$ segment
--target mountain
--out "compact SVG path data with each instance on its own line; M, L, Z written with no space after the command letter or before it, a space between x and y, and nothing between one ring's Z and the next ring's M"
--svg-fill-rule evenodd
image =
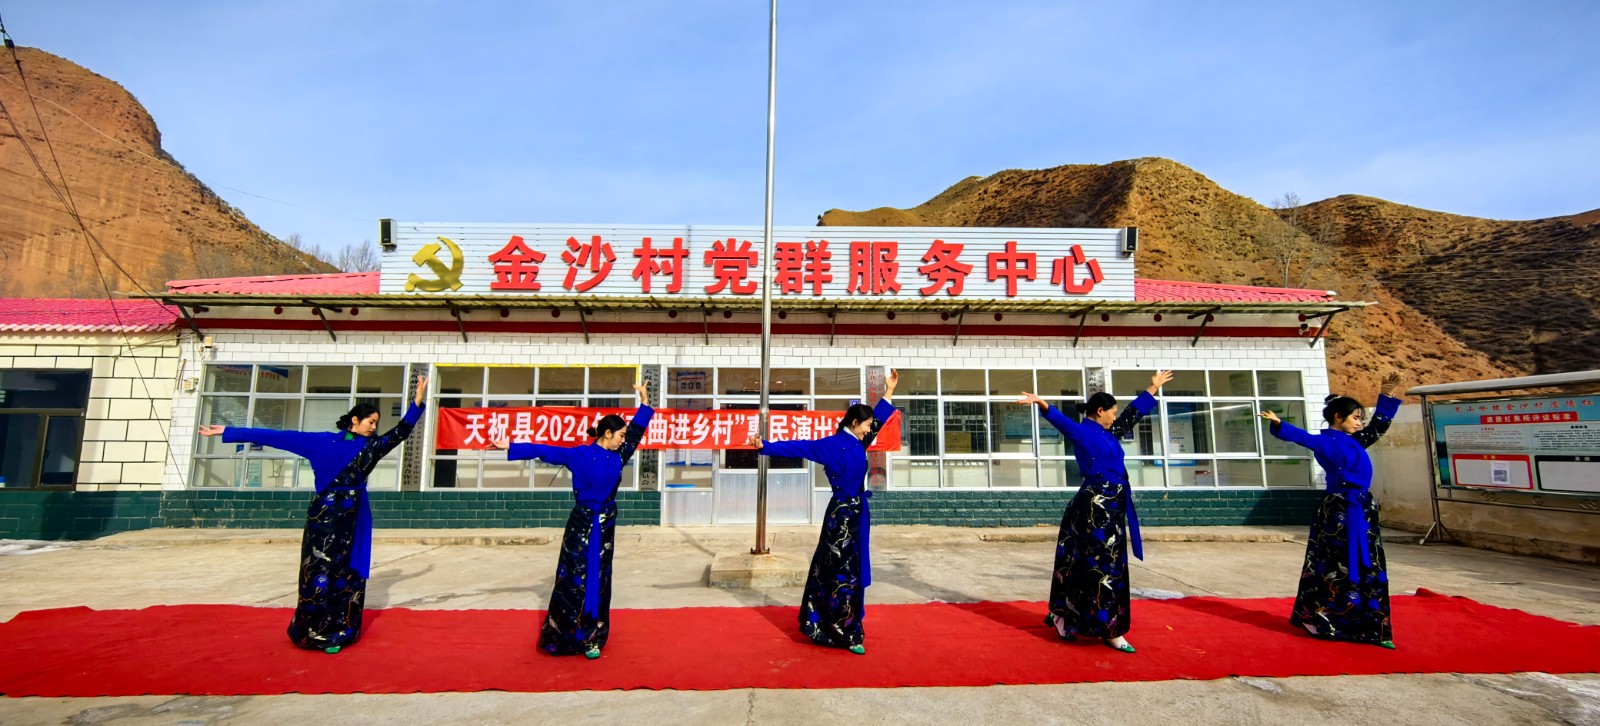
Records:
M136 283L151 291L163 290L165 280L217 276L335 271L331 266L293 248L261 230L186 170L161 147L161 133L148 111L123 87L67 60L36 49L17 48L34 104L30 100L8 53L0 53L0 100L7 111L0 119L0 295L11 297L100 297L106 294L94 262L98 259L108 285L117 292L137 292ZM61 187L62 177L80 216L106 253L92 247L45 178ZM118 272L105 255L129 272L133 279ZM30 147L40 166L28 157Z
M822 225L910 226L1139 227L1141 244L1135 266L1142 277L1335 290L1343 299L1375 301L1379 305L1338 315L1327 336L1330 374L1334 390L1372 400L1383 370L1397 368L1418 384L1590 369L1600 357L1600 323L1595 276L1600 269L1600 210L1565 217L1527 221L1488 220L1417 209L1370 197L1344 196L1304 205L1292 204L1273 209L1227 190L1194 170L1169 159L1144 158L1099 165L1071 165L1039 170L1011 170L962 180L923 204L909 209L883 207L860 212L833 209L822 215Z

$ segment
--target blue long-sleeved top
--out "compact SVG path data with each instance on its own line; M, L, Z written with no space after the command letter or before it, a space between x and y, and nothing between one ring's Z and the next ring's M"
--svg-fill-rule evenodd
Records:
M622 445L615 451L608 450L595 443L570 447L523 443L511 444L508 449L507 460L525 460L536 459L566 467L571 472L575 499L578 504L592 510L591 521L592 528L586 553L587 567L585 573L585 609L592 616L598 616L600 589L600 562L603 544L600 529L601 508L615 496L620 484L622 469L637 449L653 416L653 408L641 403L630 421Z
M1372 462L1365 449L1378 441L1388 429L1400 405L1401 400L1381 394L1370 423L1352 435L1329 428L1315 435L1282 421L1271 424L1271 432L1276 438L1305 447L1313 452L1316 460L1326 473L1326 487L1330 493L1350 491L1369 492L1373 476ZM1358 565L1370 565L1371 559L1367 544L1366 520L1361 501L1356 497L1346 497L1347 503L1345 521L1349 544L1349 574L1353 578L1358 576Z
M1157 407L1157 399L1147 391L1139 394L1122 412L1108 428L1089 420L1075 422L1051 405L1040 415L1062 433L1064 438L1072 443L1075 457L1084 480L1083 486L1093 489L1105 483L1121 483L1126 497L1125 507L1128 520L1128 536L1135 557L1142 560L1142 540L1120 439L1134 428L1141 419Z
M222 434L223 443L247 443L274 447L307 459L313 469L316 491L320 494L326 491L336 478L369 443L369 438L346 432L309 432L256 428L226 427ZM352 545L351 566L364 578L369 577L373 520L366 488L366 478L353 485L359 488L357 531ZM379 447L379 458L397 446L409 435L423 414L424 408L412 402L397 425L378 437L372 445Z
M866 438L857 440L850 432L840 431L823 439L788 441L763 441L759 454L768 456L802 458L822 465L835 498L871 497L871 491L865 487L868 464L866 453L879 428L895 414L896 410L887 398L880 398L872 413L876 423L872 432ZM870 528L870 504L864 500L860 525L862 576L863 587L871 585L869 536Z

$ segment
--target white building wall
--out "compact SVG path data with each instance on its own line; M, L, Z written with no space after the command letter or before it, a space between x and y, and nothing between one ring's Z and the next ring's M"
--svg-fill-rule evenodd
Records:
M187 472L187 459L180 463L169 451L169 441L181 438L171 431L180 362L180 335L174 332L122 335L117 333L9 335L0 338L0 369L72 370L92 373L77 480L78 491L144 490L161 488L164 480L171 485L181 485L181 472Z
M1193 346L1190 338L1086 337L1076 349L1069 338L965 335L956 343L952 336L838 336L831 346L827 336L783 336L774 338L773 367L853 367L879 365L901 368L1006 368L1010 367L1105 368L1226 368L1301 371L1308 412L1319 411L1329 386L1323 345L1304 338L1203 337ZM340 331L336 342L323 332L244 331L215 329L206 331L215 341L209 353L187 361L183 376L198 381L203 363L545 365L638 365L756 367L761 363L758 335L703 335L593 334L587 344L581 334L529 334L469 333L470 342L463 342L459 333L379 333ZM186 477L194 441L199 394L180 393L173 408L172 450ZM181 481L168 477L168 487L182 487ZM431 439L431 422L423 435Z

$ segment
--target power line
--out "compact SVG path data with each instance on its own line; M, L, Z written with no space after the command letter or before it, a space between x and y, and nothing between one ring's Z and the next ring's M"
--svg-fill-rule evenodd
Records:
M8 108L0 100L0 111L17 135L18 140L47 184L58 197L76 222L85 239L87 249L123 342L123 347L127 352L150 406L149 414L161 433L165 444L166 458L174 473L182 476L181 467L172 449L172 438L167 422L157 415L156 397L150 391L147 379L139 366L138 357L95 250L97 246L108 260L144 293L150 295L134 277L128 273L90 232L72 199L65 175L31 92L13 40L0 18L0 38L11 55L41 131L41 135L46 144L61 180L61 188L57 188L29 144ZM152 374L159 359L152 358ZM176 337L181 340L181 332Z

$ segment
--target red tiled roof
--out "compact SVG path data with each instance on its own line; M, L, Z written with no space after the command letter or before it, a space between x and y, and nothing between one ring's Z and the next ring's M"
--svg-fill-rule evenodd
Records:
M167 282L168 292L186 294L302 295L326 296L331 295L376 295L379 291L379 272L358 272L351 273L311 274L177 280Z
M173 329L178 316L177 311L152 300L54 299L36 299L0 298L0 331L15 332L153 332Z
M379 272L361 272L354 273L316 274L227 278L176 281L168 282L169 292L188 294L299 295L315 296L338 295L377 295L379 290ZM1137 302L1191 302L1202 303L1271 302L1331 302L1333 297L1328 291L1285 288L1260 287L1146 279L1136 279L1135 284L1135 298Z
M1258 287L1147 279L1135 279L1135 298L1137 302L1187 302L1210 303L1263 302L1306 302L1323 303L1332 302L1333 295L1330 291L1286 288Z

